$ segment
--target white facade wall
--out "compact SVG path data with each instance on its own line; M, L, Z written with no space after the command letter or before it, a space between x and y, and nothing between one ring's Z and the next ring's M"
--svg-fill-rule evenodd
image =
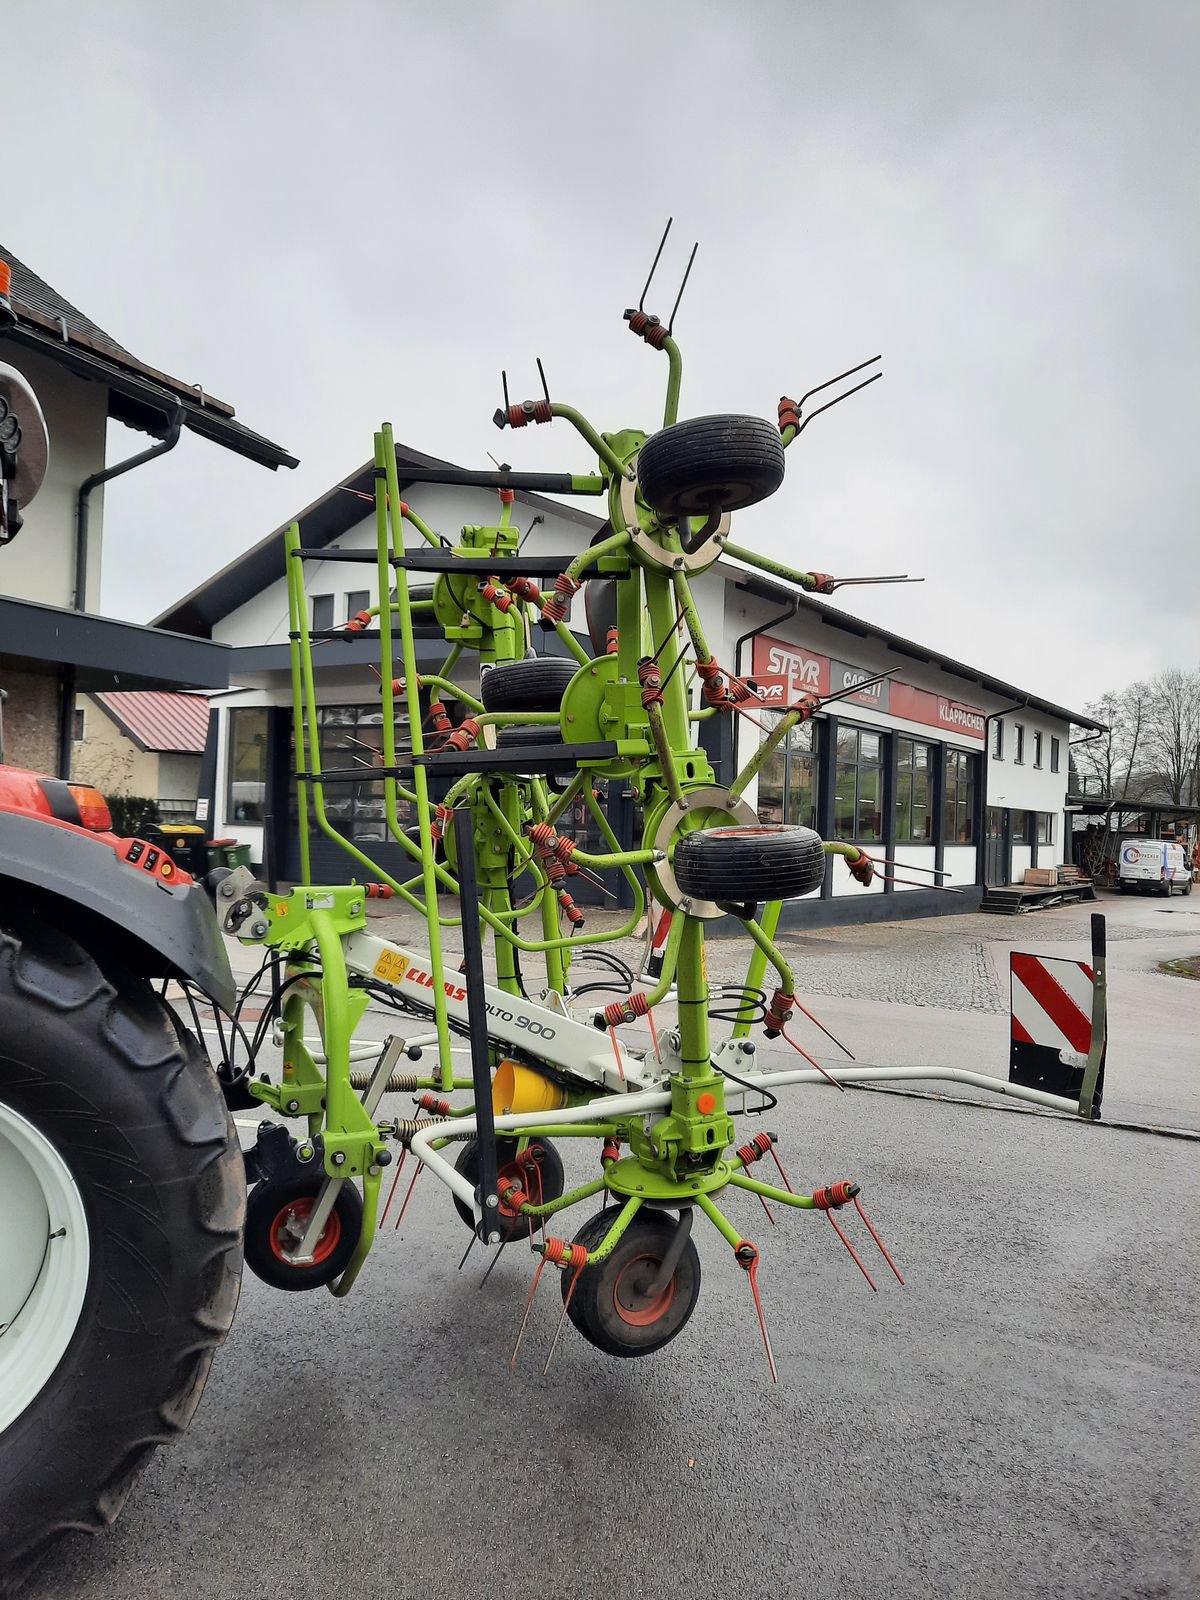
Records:
M28 511L23 512L24 526L19 536L3 550L3 591L8 597L62 607L73 606L77 496L81 482L105 466L108 389L101 383L89 383L32 351L5 343L4 360L24 374L35 391L45 415L50 441L49 463L43 485ZM90 501L86 610L97 611L100 601L103 487L93 490Z
M989 729L987 804L1017 811L1031 811L1051 814L1052 842L1038 846L1039 866L1064 860L1064 810L1069 768L1069 725L1024 707L999 718L1003 731L1001 757L994 756L994 736ZM1055 773L1051 768L1052 739L1059 740L1059 770ZM1024 728L1023 761L1016 760L1018 726ZM1035 732L1042 735L1041 766L1035 766ZM1015 846L1013 880L1020 883Z

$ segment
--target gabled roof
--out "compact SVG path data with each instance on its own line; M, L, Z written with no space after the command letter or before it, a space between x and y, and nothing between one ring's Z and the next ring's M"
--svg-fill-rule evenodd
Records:
M210 713L209 701L206 696L164 691L98 692L94 697L117 723L122 732L143 750L152 752L202 754L206 743Z
M129 426L161 437L177 407L182 409L184 427L272 469L282 466L295 467L298 460L263 436L235 421L234 407L204 392L200 386L186 383L140 361L0 243L0 259L11 267L11 303L18 321L0 329L1 335L84 377L105 383L109 390L109 415Z
M303 545L309 548L325 547L369 516L374 502L374 464L368 461L294 517L242 554L153 620L152 625L210 638L212 626L285 574L284 532L293 519L299 523ZM570 506L521 490L514 491L517 503L579 525L590 538L603 524L602 520ZM453 468L451 464L397 442L396 455L401 490L406 487L405 466Z

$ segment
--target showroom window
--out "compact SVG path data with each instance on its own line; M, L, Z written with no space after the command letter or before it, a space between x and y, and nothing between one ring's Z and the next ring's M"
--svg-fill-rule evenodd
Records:
M942 836L944 844L971 844L974 837L974 803L976 758L967 751L947 749L944 754L943 820Z
M317 709L321 771L345 770L364 762L376 765L383 751L383 714L377 705L335 705ZM327 784L324 790L326 815L335 828L359 845L386 842L390 836L387 824L383 781L369 777L370 765L364 765L362 779ZM395 743L398 754L408 750L408 717L397 707L395 726ZM398 796L397 813L401 824L411 823L415 817L409 802ZM294 778L291 787L291 814L294 825L297 815ZM295 768L294 736L291 768Z
M883 784L881 735L875 732L843 725L838 727L836 741L834 831L836 837L843 840L870 843L880 842L882 838L882 802Z
M794 726L759 773L757 810L760 822L797 824L815 827L818 761L814 724L809 721ZM776 727L782 713L764 713L760 721L770 729Z
M1054 843L1054 813L1037 813L1037 841L1039 845Z
M900 737L897 742L896 842L928 842L932 840L931 791L933 747L929 744Z

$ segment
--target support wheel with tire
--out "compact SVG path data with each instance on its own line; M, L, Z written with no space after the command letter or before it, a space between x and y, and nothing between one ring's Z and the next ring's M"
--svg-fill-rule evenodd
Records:
M548 1203L561 1197L565 1187L564 1167L559 1152L548 1139L531 1139L522 1155L518 1155L518 1140L500 1137L496 1139L498 1179L518 1183L535 1203ZM472 1139L463 1145L455 1162L455 1170L476 1186L479 1181L479 1140ZM517 1215L508 1217L501 1213L497 1220L497 1228L504 1243L528 1235L531 1220L538 1227L536 1220ZM458 1196L454 1196L455 1209L468 1228L474 1231L475 1223L471 1210Z
M215 1075L197 1046L145 979L98 960L69 933L39 917L6 914L0 920L0 1594L18 1586L53 1540L69 1529L97 1532L112 1523L155 1447L181 1434L194 1413L217 1347L231 1326L238 1297L245 1190L241 1153Z
M363 1203L358 1191L349 1180L341 1182L332 1210L314 1246L311 1262L294 1260L325 1179L321 1172L258 1182L250 1192L247 1207L245 1242L245 1264L264 1283L287 1292L315 1289L335 1280L345 1269L362 1233Z
M480 697L487 713L519 712L557 712L567 687L579 669L578 662L563 657L543 656L495 665L487 669L481 677Z
M760 417L737 415L716 415L691 418L662 430L646 441L637 458L638 483L643 498L661 517L705 516L738 510L766 499L782 485L785 467L784 451L778 428Z
M692 1315L699 1294L701 1275L699 1258L693 1241L688 1236L665 1283L658 1283L668 1252L679 1243L677 1236L682 1224L668 1213L643 1211L631 1222L612 1253L595 1266L585 1266L572 1286L572 1272L562 1274L562 1292L568 1316L580 1333L601 1352L625 1358L647 1355L663 1347L680 1332ZM611 1206L588 1220L573 1240L591 1252L600 1246L620 1212Z
M811 828L782 824L751 826L728 826L696 831L682 837L675 850L672 865L677 883L683 895L723 903L739 903L796 898L818 891L825 876L825 853L821 837Z

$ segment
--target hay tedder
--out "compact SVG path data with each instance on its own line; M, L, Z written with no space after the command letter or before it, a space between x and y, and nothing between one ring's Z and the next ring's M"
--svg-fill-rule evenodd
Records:
M376 549L306 549L295 524L286 539L302 883L283 893L238 867L200 886L143 841L117 840L65 785L0 768L0 843L0 1570L17 1575L58 1530L110 1522L153 1445L186 1425L236 1302L239 1244L256 1276L280 1289L351 1291L384 1219L425 1169L443 1183L473 1246L524 1241L538 1257L528 1308L547 1264L559 1275L564 1322L606 1354L634 1358L660 1349L688 1323L701 1286L694 1220L708 1221L748 1279L774 1377L757 1278L759 1251L721 1206L729 1189L827 1216L856 1257L834 1216L849 1206L898 1277L849 1177L800 1190L752 1174L763 1158L778 1163L773 1133L738 1133L734 1114L762 1107L782 1087L830 1078L791 1036L797 981L775 938L782 903L817 891L833 856L863 884L889 865L802 826L762 825L743 794L774 750L823 703L803 694L787 705L739 772L719 778L699 738L704 720L755 714L758 690L709 648L693 587L723 555L809 592L830 593L842 579L782 566L730 541L730 517L780 488L788 452L813 415L880 376L871 362L846 374L834 401L782 400L776 423L736 414L679 419L681 360L671 325L644 311L645 291L628 327L667 363L662 425L600 433L575 407L542 396L495 412L504 430L557 421L577 432L595 463L579 475L403 467L403 479L496 490L496 520L446 539L405 502L390 427L374 436ZM349 628L378 642L383 742L375 760L322 768L316 648L303 581L308 556L372 566L378 598ZM593 497L607 523L586 548L532 556L522 547L512 508L518 490ZM573 980L583 948L573 886L602 870L621 874L633 903L625 921L587 939L613 997L600 1005ZM335 795L367 778L382 785L388 835L412 866L390 874L338 828ZM253 1039L247 1039L218 929L262 950L272 987ZM749 946L744 983L708 983L705 926L736 918ZM622 845L595 790L609 779L636 797L641 836ZM356 881L313 885L309 840L319 832L343 846ZM232 1043L214 1072L197 1047L202 1002L233 1022ZM382 897L422 919L423 937L398 943L366 908ZM229 1108L266 1110L246 1160L248 1197ZM591 1178L568 1189L560 1148L583 1139L596 1154ZM791 1044L803 1060L762 1071L755 1048L762 1038ZM434 626L447 645L437 671L420 671L415 640ZM640 975L604 947L649 929ZM585 850L566 822L580 807L607 849ZM967 1073L933 1071L1052 1105L1066 1102ZM847 1064L843 1082L919 1075ZM365 1038L366 1010L395 1017L386 1040ZM413 1116L383 1114L401 1093L416 1098ZM168 1002L182 994L192 1009L189 1030ZM282 1065L262 1070L272 1027ZM568 622L586 607L588 648Z

